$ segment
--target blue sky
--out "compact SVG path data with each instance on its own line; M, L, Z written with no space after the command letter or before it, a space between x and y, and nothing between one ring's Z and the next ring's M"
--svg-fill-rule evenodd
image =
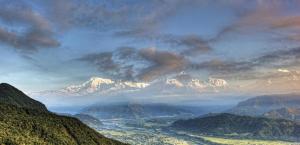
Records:
M201 78L207 78L213 76L242 84L246 80L252 80L261 79L263 74L271 73L280 68L297 71L299 67L297 63L299 59L299 42L300 14L298 9L299 4L298 0L255 0L251 1L243 0L223 0L217 1L205 0L201 1L193 0L155 0L147 1L129 0L125 1L109 0L47 0L43 1L33 0L2 0L0 6L0 82L8 82L28 92L55 89L71 84L82 82L93 76L106 77L116 79L151 82L156 79L185 71Z

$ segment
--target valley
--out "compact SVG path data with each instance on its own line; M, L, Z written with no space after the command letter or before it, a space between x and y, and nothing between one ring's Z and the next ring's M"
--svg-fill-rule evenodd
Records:
M149 104L137 103L129 103L105 104L98 103L82 109L81 113L90 115L100 120L102 124L90 126L106 137L115 139L119 141L135 145L142 144L150 145L154 144L159 145L216 145L220 144L239 145L255 144L260 145L297 145L299 140L300 125L292 120L288 120L260 115L254 116L237 115L226 113L227 108L216 110L216 106L208 106L202 107L159 104L147 103ZM297 99L294 95L292 98L282 99L284 97L279 97L281 106L289 106L294 98ZM274 102L277 103L279 102L270 100L270 102L264 101L264 104L258 102L262 108L266 106L265 104L273 106ZM249 112L253 110L255 103L250 103L245 107L250 108ZM238 107L240 108L244 107L240 103L228 110L233 110ZM264 96L256 98L264 100ZM292 104L297 107L297 102ZM246 101L253 100L253 97ZM90 124L88 121L84 123ZM273 100L278 98L274 97Z
M126 123L133 120L129 120L125 121L123 120L118 119L114 120L110 120L102 121L105 126L98 128L98 132L109 138L113 138L120 141L135 145L141 144L150 145L154 144L157 145L217 145L221 144L222 145L226 144L231 145L249 145L250 143L258 145L297 145L298 143L286 141L270 140L248 139L226 138L213 136L209 136L199 135L182 131L177 131L161 126L168 126L165 124L159 124L161 123L154 124L149 122L145 123L145 127L126 126Z
M126 118L122 117L114 118L109 117L108 120L106 115L106 119L99 119L103 124L95 128L98 132L109 138L115 139L119 141L135 145L143 144L148 145L200 145L209 145L230 144L234 145L236 144L245 145L250 143L248 142L254 143L258 145L294 145L298 144L298 143L273 139L261 138L248 138L233 134L224 136L220 134L216 135L203 133L197 133L184 130L178 130L175 128L171 127L173 123L179 120L184 119L195 118L196 116L192 114L186 115L153 116L149 117L131 118L133 117ZM216 113L212 114L207 114L201 116L204 118L217 115L220 113ZM217 125L212 121L212 125ZM193 127L196 128L196 126ZM240 128L243 129L243 127Z

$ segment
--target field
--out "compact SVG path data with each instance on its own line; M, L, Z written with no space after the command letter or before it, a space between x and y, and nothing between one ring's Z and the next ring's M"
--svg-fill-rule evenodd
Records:
M120 141L125 142L131 144L137 144L154 145L152 144L159 145L188 145L193 144L193 143L180 139L171 136L160 134L156 134L145 132L129 131L105 130L101 130L103 131L99 131L99 132L107 137L114 138Z
M276 141L262 140L258 140L242 139L229 139L214 137L201 137L204 139L210 142L222 144L231 145L299 145L300 143L287 142L281 141Z

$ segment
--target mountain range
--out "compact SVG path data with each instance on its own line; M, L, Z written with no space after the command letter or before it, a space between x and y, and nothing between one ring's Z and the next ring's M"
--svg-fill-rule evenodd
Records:
M143 101L161 103L171 103L176 104L184 102L187 104L191 103L194 104L208 101L205 103L213 103L217 102L231 104L245 96L253 96L265 94L278 94L288 92L299 92L298 88L300 87L300 72L295 71L281 70L274 72L277 77L268 77L268 74L261 79L254 81L250 81L240 85L237 80L218 78L220 77L209 77L205 79L193 76L186 73L182 73L166 77L167 78L161 78L148 82L121 80L99 77L93 77L81 83L75 84L70 84L64 87L56 89L29 93L29 95L41 101L46 103L50 108L62 106L73 106L75 105L80 106L89 105L98 102L116 102L120 100L129 101ZM175 99L170 100L170 96Z
M87 126L81 122L77 119L72 117L62 116L57 115L48 111L46 107L41 103L32 99L14 87L8 84L2 83L0 86L0 125L1 123L0 132L0 144L8 145L27 144L49 144L72 145L86 144L87 145L114 145L123 144L123 143L107 138Z
M252 98L246 100L239 103L234 107L228 110L227 112L240 115L260 116L270 111L283 108L300 108L300 95L298 94L280 94L276 95L269 95L259 96Z
M109 104L107 105L97 104L84 108L81 113L90 115L100 119L114 119L118 118L127 119L132 119L151 118L160 117L171 116L175 116L192 115L191 111L188 110L180 107L168 105L166 104L149 104L129 103L121 103L117 104Z
M44 91L40 92L32 93L32 95L39 96L72 96L95 95L113 95L121 93L141 92L145 91L149 91L155 89L158 91L162 88L165 90L172 90L177 89L175 90L181 89L186 90L186 89L195 91L200 92L215 91L219 91L229 86L226 80L214 78L209 78L206 82L196 78L192 78L191 76L182 74L176 76L172 78L162 79L151 82L145 83L147 82L138 82L130 81L114 80L106 78L96 77L92 77L88 80L80 84L67 86L67 87L57 90Z

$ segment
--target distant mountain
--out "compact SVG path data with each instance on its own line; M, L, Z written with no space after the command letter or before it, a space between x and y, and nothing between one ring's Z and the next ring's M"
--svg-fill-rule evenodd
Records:
M159 81L155 84L162 84L158 86L166 86L173 87L178 89L181 88L190 89L198 91L207 91L215 89L223 89L227 87L228 85L227 81L226 81L222 79L212 78L208 78L208 80L207 81L203 81L199 79L185 76L183 75L179 75L172 78L171 78L164 80Z
M121 118L130 119L147 118L151 117L170 116L177 116L187 114L191 114L191 112L182 108L169 105L165 104L148 104L128 103L122 103L118 104L100 105L93 105L84 109L81 113L86 114L102 119L106 119Z
M282 95L272 95L260 96L248 99L239 103L238 104L238 105L227 111L230 113L242 115L258 116L268 112L272 110L283 108L300 108L300 95L294 94L284 94Z
M31 99L19 90L8 84L0 84L0 94L1 98L0 107L0 144L10 145L21 144L58 144L65 145L63 144L74 145L83 144L94 145L107 144L113 145L122 144L122 143L105 137L98 133L94 130L88 127L77 119L72 117L60 116L50 112L48 112L46 108L43 104Z
M25 94L14 87L10 85L5 83L1 83L0 86L0 102L3 103L17 106L18 107L28 108L35 109L43 111L47 111L47 109L44 104L41 103L37 101L32 99L26 95Z
M59 90L46 91L35 93L33 94L36 95L44 95L65 96L76 96L92 94L104 95L109 94L127 91L133 91L138 90L144 88L146 88L149 84L141 82L122 81L120 80L113 80L105 78L96 77L92 77L87 81L77 85L71 85Z
M279 118L291 120L296 121L300 121L300 108L282 108L274 110L268 112L262 115L265 117L272 118Z
M172 90L181 91L190 90L198 92L213 92L221 90L227 88L228 84L225 80L221 79L214 78L210 78L206 81L201 80L184 74L181 74L171 78L162 79L151 82L145 83L147 82L138 82L117 80L113 80L105 78L97 77L92 77L87 81L80 84L75 85L71 85L59 90L44 91L35 93L32 93L32 95L37 96L73 96L94 95L111 95L127 93L142 92L152 91L154 89L159 92L159 91Z
M173 123L171 127L178 130L186 131L194 133L206 135L229 136L239 137L246 138L272 139L277 139L300 140L300 125L292 121L281 119L273 119L258 117L241 116L225 113L214 115L207 115L209 116L185 120L179 120Z
M72 116L78 119L89 126L93 128L98 128L104 124L101 122L101 121L94 117L86 114L76 114Z

